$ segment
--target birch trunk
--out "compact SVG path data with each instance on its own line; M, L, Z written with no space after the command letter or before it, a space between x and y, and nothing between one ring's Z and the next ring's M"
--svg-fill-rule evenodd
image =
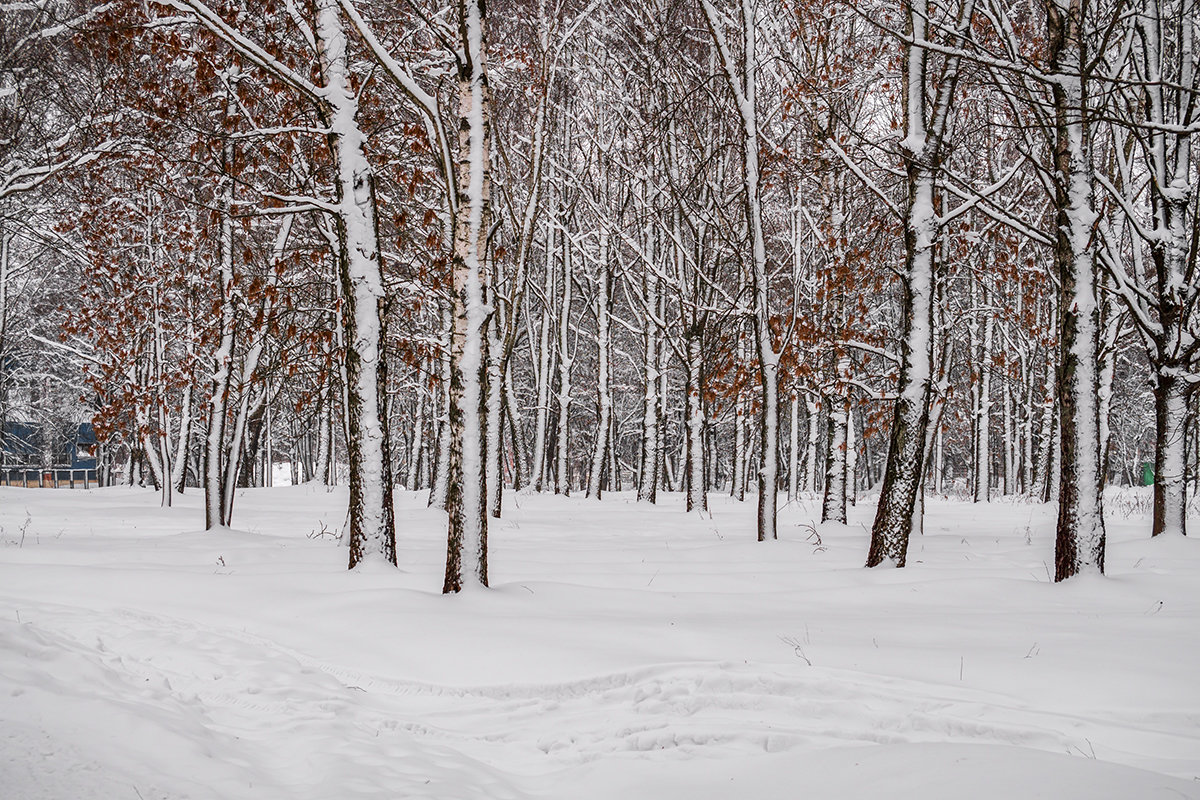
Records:
M800 402L799 392L793 388L791 397L790 412L788 466L788 485L787 496L789 502L794 502L797 498L799 486L799 430L800 416L799 412Z
M488 329L490 313L485 267L490 216L490 168L491 122L490 93L486 64L485 11L483 0L459 0L458 7L463 50L459 55L459 137L456 169L459 195L454 230L453 272L454 284L454 322L451 351L450 424L452 432L449 488L447 499L449 518L447 556L444 593L458 592L473 585L487 587L487 467Z
M1186 432L1188 428L1188 400L1195 385L1195 357L1198 345L1193 316L1199 293L1194 275L1199 240L1195 201L1196 184L1192 138L1195 134L1197 90L1196 58L1197 10L1195 0L1145 0L1135 22L1138 30L1137 63L1145 88L1137 106L1156 127L1139 133L1149 180L1154 227L1151 254L1157 285L1156 308L1159 325L1152 354L1156 403L1156 426L1153 536L1163 533L1186 534Z
M545 488L546 478L547 430L550 407L552 375L552 341L551 337L552 317L552 300L555 296L556 252L555 238L557 221L557 194L551 190L548 194L548 207L545 240L545 270L542 296L543 306L539 328L537 364L537 401L533 457L531 476L535 490L540 493Z
M510 430L509 434L513 452L513 474L512 485L514 493L525 487L527 481L527 476L524 471L528 462L528 447L521 424L516 394L512 382L512 372L511 367L505 374L505 408Z
M823 401L829 410L827 426L827 457L825 478L824 497L822 508L822 522L830 521L845 524L847 520L846 489L847 435L848 424L846 403L842 398L830 396Z
M442 394L441 399L441 414L437 421L437 449L430 489L429 507L446 509L449 488L452 433L450 423L453 333L454 325L454 311L452 302L444 302L439 305L442 317L442 347L440 365Z
M857 479L858 445L853 406L848 404L847 411L846 452L846 499L848 504L852 505L856 503L857 497Z
M737 62L725 40L723 19L709 0L701 0L707 23L716 43L729 86L733 93L739 116L746 218L751 243L750 281L753 300L754 330L762 392L762 408L760 420L760 452L758 478L757 536L759 541L777 539L778 438L779 416L779 369L780 353L776 349L770 324L769 277L762 216L757 105L757 25L753 0L740 0L741 60Z
M485 466L485 484L486 488L485 503L491 516L495 518L501 517L503 492L504 436L503 414L504 410L504 373L507 360L504 356L504 341L500 326L500 315L498 307L492 315L486 330L488 358L486 368L486 442L484 451L487 455ZM499 297L492 294L493 305L501 306Z
M1097 278L1091 246L1092 228L1095 222L1086 72L1088 68L1081 29L1080 0L1055 0L1048 5L1048 33L1050 69L1057 79L1052 88L1055 117L1055 143L1054 152L1056 232L1053 261L1059 284L1059 334L1060 482L1055 554L1055 581L1061 581L1084 571L1104 571L1105 537L1103 510L1097 365L1099 361L1100 310L1097 294Z
M562 281L558 339L559 361L558 425L556 434L557 454L555 477L555 494L569 495L571 487L569 449L572 359L569 347L570 316L573 284L571 243L568 236L564 236L562 251Z
M357 121L358 101L348 73L348 44L336 0L317 0L315 32L324 91L324 112L330 132L329 143L335 167L337 210L335 217L346 351L349 488L349 567L379 557L389 563L396 563L389 434L383 419L387 398L385 299L376 215L375 180L365 149L366 141Z
M610 336L609 332L610 282L611 278L608 254L608 236L606 232L600 234L597 296L596 303L598 357L597 366L597 409L596 436L586 492L587 497L600 498L605 461L610 442L609 438L612 419L612 397L609 362Z
M741 379L739 379L735 399L733 469L731 496L741 503L745 499L746 477L747 423L746 417L747 401ZM736 349L736 368L741 369L747 362L747 353L744 325L739 319Z
M686 495L685 502L686 511L700 510L707 511L707 499L704 477L704 412L702 394L702 360L701 339L702 331L693 329L685 336L686 360L685 415L686 419L684 473Z
M637 494L638 501L656 503L659 479L660 449L659 437L658 356L658 344L656 323L647 315L644 325L643 342L643 364L644 390L642 408L641 460ZM651 303L657 294L658 279L652 272L646 271L644 279L643 293L647 303Z
M414 491L419 490L421 483L420 469L424 440L425 408L426 404L424 393L419 385L416 394L416 410L408 462L407 488Z
M933 346L935 295L934 255L939 233L934 188L948 116L958 76L958 58L948 55L943 64L930 122L926 121L927 51L907 43L904 48L904 104L906 136L901 144L905 165L908 195L905 210L905 263L901 274L903 294L901 308L901 360L887 462L866 566L888 563L904 567L916 500L921 487L933 372ZM928 27L925 5L905 4L907 31L916 39L925 40ZM956 25L960 37L969 27L973 11L972 0L963 3Z
M806 401L807 429L804 484L804 492L811 493L816 492L816 470L818 447L819 421L820 407L817 401Z
M208 414L208 431L206 440L204 485L206 530L227 525L223 515L222 458L231 374L235 329L232 204L234 195L233 174L235 153L232 138L227 137L222 147L220 180L221 184L218 194L218 211L220 223L217 281L219 301L218 315L219 333L218 345L213 357ZM230 119L238 112L232 96L227 102L225 116ZM229 79L233 83L237 75L235 70Z
M991 418L991 372L990 357L994 333L994 318L990 311L985 310L986 315L982 345L977 357L979 374L976 419L976 450L974 502L989 502L991 483L991 449L990 440Z

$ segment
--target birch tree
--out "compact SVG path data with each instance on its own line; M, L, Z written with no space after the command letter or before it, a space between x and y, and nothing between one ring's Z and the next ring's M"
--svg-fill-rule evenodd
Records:
M780 350L770 325L771 313L769 271L763 226L759 148L757 25L753 0L740 0L732 28L740 37L740 48L736 51L731 47L726 32L731 27L725 15L709 0L700 0L705 18L717 49L727 84L733 96L740 125L744 203L750 250L748 262L755 342L761 386L760 454L759 458L757 536L759 541L777 539L778 443L779 411L779 372Z

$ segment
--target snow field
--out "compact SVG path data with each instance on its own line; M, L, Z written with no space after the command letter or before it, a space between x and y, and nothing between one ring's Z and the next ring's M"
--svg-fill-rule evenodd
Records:
M400 571L373 565L348 573L345 550L319 532L342 523L345 494L302 486L248 491L237 499L234 531L202 532L198 493L162 510L154 492L123 488L75 492L0 488L0 797L4 800L123 798L491 798L976 797L1200 797L1200 693L1194 681L1200 614L1200 543L1178 538L1148 539L1148 522L1135 513L1110 519L1109 575L1051 585L1053 510L1047 506L929 500L925 535L913 543L905 570L864 570L870 504L852 509L850 525L817 525L819 502L811 498L780 509L780 542L755 543L753 505L711 495L712 515L683 514L681 495L649 508L620 493L602 501L509 493L504 517L490 527L492 590L443 597L444 515L425 508L424 493L396 493Z

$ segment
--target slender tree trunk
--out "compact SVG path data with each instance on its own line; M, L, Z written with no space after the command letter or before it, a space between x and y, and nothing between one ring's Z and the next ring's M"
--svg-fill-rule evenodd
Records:
M735 399L733 467L731 494L733 498L740 502L745 500L746 476L747 422L746 418L747 402L742 381L738 381ZM744 325L739 319L736 349L736 368L740 370L747 361L747 352Z
M1186 378L1165 370L1156 376L1155 396L1156 418L1155 477L1153 490L1154 508L1152 535L1166 533L1186 535L1186 449L1188 422L1188 399L1190 388Z
M658 389L660 375L659 370L659 345L656 322L648 317L644 322L643 345L643 366L644 388L642 409L641 460L637 496L638 501L656 503L659 480L660 454L660 405ZM658 277L648 270L644 274L643 294L648 304L657 303Z
M1082 38L1079 0L1056 0L1048 5L1048 33L1050 69L1057 79L1052 87L1056 130L1054 154L1056 231L1053 263L1059 284L1059 368L1058 391L1061 429L1059 507L1055 553L1055 581L1061 581L1081 572L1104 570L1105 536L1103 510L1098 381L1100 314L1091 240L1095 219L1086 81L1087 59Z
M569 448L570 436L571 372L573 359L569 348L570 314L572 302L573 277L571 243L565 235L562 247L562 273L561 306L559 321L559 375L557 447L557 463L555 479L555 494L569 495L571 486Z
M799 484L799 444L800 398L798 390L793 389L791 396L790 413L788 466L788 487L787 494L789 502L793 502L797 499Z
M685 337L685 344L687 360L686 369L685 406L686 426L685 441L684 474L686 485L685 507L687 511L699 510L708 511L704 477L704 413L702 393L702 362L701 339L702 331L693 329Z
M846 499L851 506L857 503L857 476L858 450L857 431L855 425L855 418L853 406L848 404L847 411L846 456Z
M978 402L976 416L976 454L974 502L989 502L991 485L991 450L990 439L991 417L991 354L994 332L994 318L990 311L985 311L986 315L982 347L977 357L979 374L978 389Z
M804 482L804 492L811 493L815 492L817 487L816 474L819 437L820 404L814 400L806 401L807 431Z
M219 293L218 319L219 329L218 345L213 357L208 415L209 421L205 452L205 528L211 529L228 524L223 515L222 457L231 375L235 329L234 269L232 204L234 196L234 183L233 176L235 152L232 138L227 137L222 148L218 209L220 224L217 280ZM234 98L230 97L227 102L225 116L229 120L238 113ZM236 79L236 69L230 79Z
M501 518L504 483L503 465L505 453L504 442L504 373L506 368L503 335L499 328L501 313L493 313L485 334L488 338L487 386L486 409L487 416L486 425L487 436L485 450L488 455L485 466L486 480L486 503L492 517ZM493 295L493 303L500 304L499 298Z
M611 303L610 290L610 268L608 256L608 235L603 231L600 235L597 296L596 303L598 356L597 367L597 407L596 438L585 496L599 498L606 456L610 442L609 438L612 414L612 396L609 370L609 308Z
M1200 236L1197 220L1194 136L1197 104L1196 0L1143 0L1134 21L1138 33L1134 58L1143 84L1138 84L1136 112L1152 124L1136 134L1143 151L1154 225L1149 247L1157 286L1155 309L1159 327L1151 352L1156 404L1156 426L1153 536L1164 533L1186 534L1187 485L1200 479L1194 458L1200 443L1189 415L1189 400L1195 384L1195 357L1199 343L1195 334L1195 314L1198 296L1195 273ZM1194 446L1188 449L1189 429Z
M416 401L415 418L413 424L413 431L408 462L407 489L414 491L418 490L421 484L420 467L424 441L424 416L426 403L423 389L418 385L416 392Z
M758 479L757 537L759 541L774 540L777 535L778 445L779 409L779 373L780 353L776 350L770 323L769 276L762 215L757 104L758 55L756 50L758 25L753 0L740 0L741 59L736 60L725 39L723 17L708 0L701 0L706 20L714 39L739 114L746 218L751 247L750 280L753 301L754 331L762 393Z
M450 424L450 410L451 400L450 389L452 377L452 355L454 323L454 309L452 303L441 303L440 308L442 319L442 348L440 364L442 394L441 399L441 415L437 421L437 448L431 480L429 507L445 509L449 490L452 431Z
M485 267L490 216L490 167L491 121L490 94L486 65L485 12L484 0L459 0L459 25L465 57L459 64L458 210L454 228L453 276L454 282L454 322L451 351L450 420L452 433L449 489L446 502L449 516L447 557L444 593L458 592L471 585L487 586L487 501L488 347L489 301Z
M510 428L509 435L513 451L513 475L512 484L514 493L524 487L528 481L525 471L528 460L528 446L521 423L519 408L515 391L512 382L512 372L511 367L505 374L505 409Z
M845 524L847 520L846 490L847 438L848 423L847 404L841 397L827 396L823 402L829 410L827 429L827 460L825 476L824 499L822 509L822 522L830 521Z
M549 198L550 211L547 216L545 281L543 294L544 306L540 322L537 382L538 397L537 402L532 472L535 489L539 493L543 491L546 480L547 426L549 417L552 376L551 350L553 346L551 338L552 299L555 295L555 271L554 256L556 249L554 241L557 218L556 195L550 191Z
M358 101L348 76L348 43L342 24L337 0L317 0L316 37L323 81L330 148L335 165L338 213L335 217L346 348L348 442L350 473L349 532L350 568L368 559L381 558L390 563L396 563L389 434L383 417L387 399L385 295L376 214L375 185L363 135L357 123Z
M904 45L904 90L905 134L903 148L908 194L905 210L905 263L902 273L901 360L887 462L866 566L888 563L904 567L916 500L921 488L933 374L933 342L936 289L934 257L939 235L939 221L934 191L943 138L958 73L958 58L951 56L944 61L930 122L926 120L927 52L922 46ZM906 2L907 30L916 39L924 39L929 25L925 7ZM974 8L971 0L963 4L956 26L960 35L968 29Z

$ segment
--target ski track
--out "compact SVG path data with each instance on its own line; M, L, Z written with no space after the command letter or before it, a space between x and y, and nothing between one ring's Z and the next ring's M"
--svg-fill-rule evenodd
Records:
M1011 745L1078 755L1135 741L1137 752L1184 759L1200 750L1200 737L1176 732L1199 729L1186 712L1072 717L1038 711L1004 697L912 681L801 665L774 667L725 662L661 664L560 683L463 687L439 685L356 671L315 659L257 635L126 609L103 616L104 638L96 637L98 611L43 604L23 623L0 621L0 680L79 703L117 703L119 712L160 727L163 734L208 743L208 755L223 764L220 780L196 775L191 796L207 796L200 787L220 788L222 797L258 796L253 776L274 775L274 790L292 797L443 797L442 786L455 785L455 797L506 800L538 795L535 777L601 758L636 758L653 750L659 757L734 756L860 744L897 744L951 741ZM55 748L35 741L46 734L8 725L6 750L12 763ZM86 682L58 680L54 674L89 676ZM178 776L159 776L165 785L178 785Z

